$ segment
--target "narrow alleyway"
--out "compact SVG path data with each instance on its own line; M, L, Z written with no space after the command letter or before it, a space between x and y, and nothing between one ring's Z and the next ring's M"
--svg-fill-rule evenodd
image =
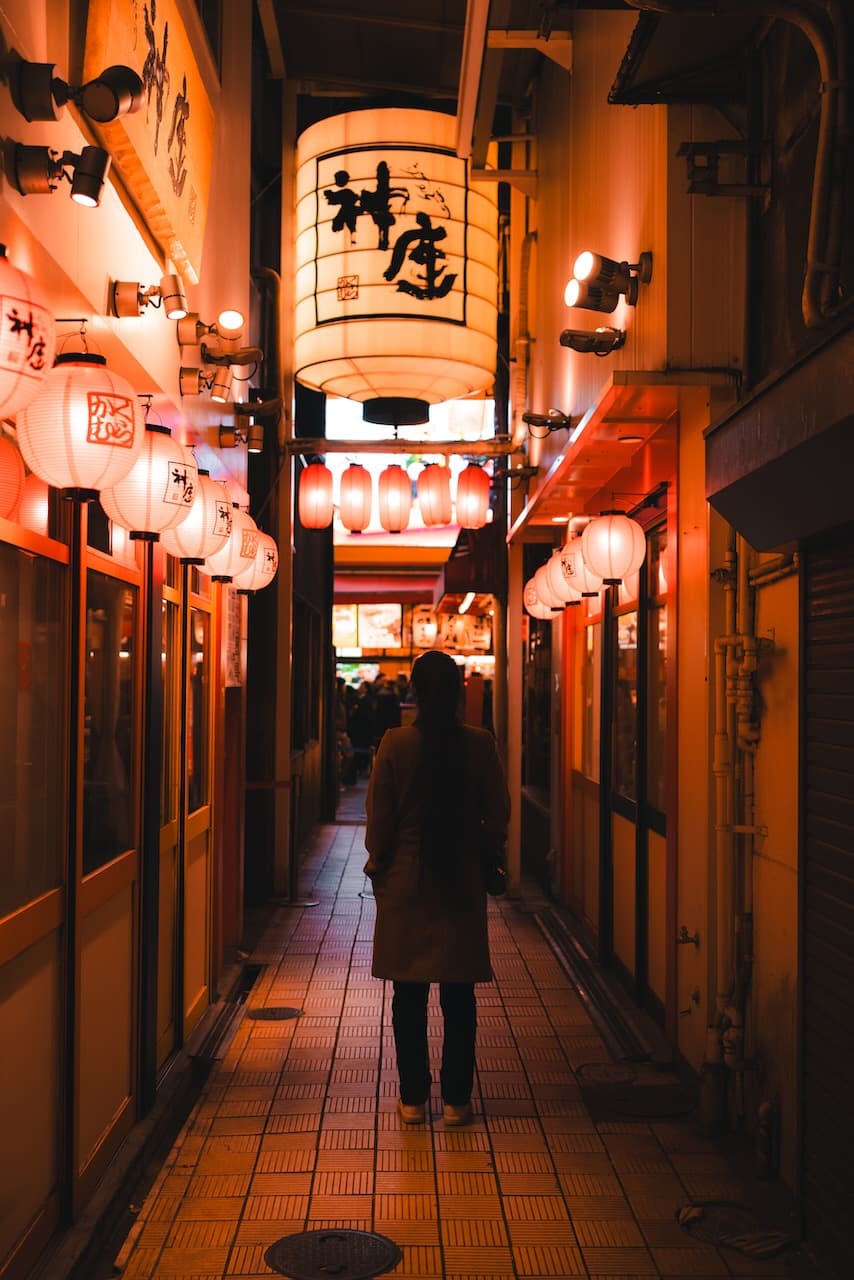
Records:
M521 1277L778 1276L787 1274L782 1255L765 1262L699 1242L677 1223L675 1213L692 1198L750 1202L756 1186L738 1179L713 1143L699 1136L692 1116L594 1121L580 1086L585 1064L608 1064L608 1051L524 900L491 902L490 916L495 982L479 989L479 1043L474 1125L446 1131L435 1086L430 1123L402 1130L396 1112L397 1087L390 1022L390 988L369 975L374 904L363 872L363 832L356 797L339 811L340 824L319 829L302 871L301 890L319 905L277 909L250 960L262 967L238 1030L163 1166L116 1261L116 1274L136 1278L197 1280L274 1275L263 1259L268 1246L285 1235L334 1227L381 1233L399 1245L402 1256L394 1277L516 1278ZM637 1089L673 1079L651 1068L638 1068ZM301 1010L297 1017L269 1021L252 1015L279 1007ZM438 1059L440 1018L434 1003L430 1030Z

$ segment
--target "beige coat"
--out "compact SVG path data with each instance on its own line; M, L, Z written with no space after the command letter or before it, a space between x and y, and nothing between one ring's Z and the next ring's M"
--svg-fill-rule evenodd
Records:
M480 854L474 839L466 843L462 855L464 863L458 889L444 892L425 875L418 856L419 837L417 769L422 740L419 730L409 726L388 730L383 736L371 772L367 800L366 847L370 855L364 871L372 879L377 909L372 968L373 976L401 981L440 982L484 982L492 979L486 920L486 898L480 866ZM465 786L472 832L483 822L488 835L498 841L505 838L510 809L509 794L492 735L484 730L463 725Z

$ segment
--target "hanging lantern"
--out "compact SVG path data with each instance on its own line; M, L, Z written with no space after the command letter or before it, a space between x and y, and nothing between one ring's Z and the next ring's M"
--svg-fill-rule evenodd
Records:
M298 512L301 525L307 529L323 529L330 526L333 516L333 485L331 472L323 463L315 462L305 467L299 477L298 498Z
M73 491L69 496L87 499L95 497L100 490L114 486L131 470L145 443L145 426L137 395L125 379L107 369L105 357L89 353L60 354L35 397L17 416L18 443L28 468L52 486Z
M371 476L364 466L352 462L342 474L340 482L339 505L339 517L344 527L351 533L362 533L371 520L372 486Z
M23 493L26 475L24 464L19 451L11 440L4 435L0 435L0 517L13 520Z
M452 510L450 488L450 469L445 465L431 464L423 468L417 479L417 496L424 525L429 527L451 524Z
M555 612L540 600L534 581L530 579L525 585L523 591L523 602L525 610L532 616L541 620L550 620L555 616Z
M49 486L39 477L32 473L26 476L16 518L22 526L34 532L46 535L49 533Z
M232 504L225 494L222 485L212 480L207 470L199 469L198 474L195 498L185 518L179 524L162 531L160 541L165 550L185 564L203 565L206 559L223 546L231 531Z
M581 552L581 542L579 538L574 538L555 552L547 564L548 578L552 590L567 603L578 603L582 597L598 595L602 588L602 581L586 565Z
M456 155L456 116L432 111L393 108L360 110L322 120L304 131L297 143L295 281L295 366L297 379L306 386L396 411L380 419L366 406L366 420L401 424L424 419L427 405L484 390L493 383L496 365L497 233L496 183L471 183L468 163ZM417 403L421 417L407 416L406 401Z
M254 520L247 512L240 509L237 503L233 503L231 511L231 527L229 535L224 545L205 560L204 568L214 581L229 583L241 572L250 568L258 548L258 530Z
M131 540L157 541L162 531L179 525L188 515L196 498L198 475L196 460L191 451L172 438L168 427L157 424L146 424L143 448L132 468L124 478L112 487L102 490L100 500L103 510L113 522L129 531Z
M411 482L406 472L398 464L390 464L380 474L378 484L379 518L383 528L389 533L399 533L408 526L412 503Z
M485 470L476 464L470 464L458 475L456 495L456 521L462 528L475 529L484 527L489 509L490 487L490 479Z
M539 599L541 603L550 609L559 610L565 607L566 601L552 589L549 583L547 571L549 565L545 564L537 569L533 576L533 583Z
M35 397L53 364L55 344L55 325L45 297L34 279L14 266L7 259L5 246L0 245L0 316L2 320L0 331L0 418L12 417Z
M617 585L625 578L638 571L645 558L646 542L643 530L637 522L621 512L610 511L593 518L582 533L582 553L585 563L593 573L599 575L605 585Z
M250 566L234 577L233 582L240 592L248 594L262 589L272 582L276 574L278 566L278 549L275 540L268 533L258 532L258 546L254 560Z

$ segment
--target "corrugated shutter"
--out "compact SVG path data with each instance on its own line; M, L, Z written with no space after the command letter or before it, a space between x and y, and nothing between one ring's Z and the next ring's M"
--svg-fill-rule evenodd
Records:
M854 1206L854 864L854 539L809 552L806 559L805 676L805 837L802 902L804 1026L803 1193L807 1238L821 1256L842 1275L851 1275L850 1231Z

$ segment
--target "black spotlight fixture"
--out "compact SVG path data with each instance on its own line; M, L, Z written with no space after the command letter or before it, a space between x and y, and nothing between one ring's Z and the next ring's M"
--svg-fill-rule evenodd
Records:
M94 79L81 86L73 86L57 75L55 64L19 60L10 67L10 86L14 107L29 121L56 121L66 103L72 101L84 114L97 123L106 123L138 110L142 104L144 87L140 76L128 66L114 65L107 68Z

